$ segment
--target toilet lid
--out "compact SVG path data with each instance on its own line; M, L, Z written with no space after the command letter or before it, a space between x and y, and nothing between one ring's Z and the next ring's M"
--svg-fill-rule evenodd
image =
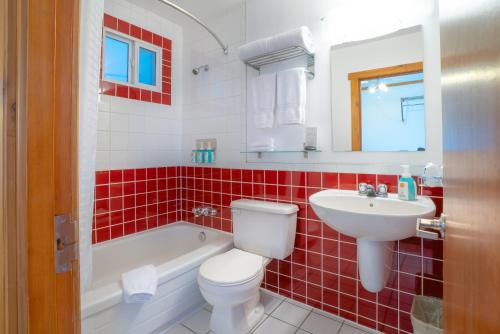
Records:
M256 277L261 271L263 267L263 257L255 254L250 253L237 249L233 249L225 253L213 257L204 262L200 267L199 274L205 279L217 285L232 285L248 281Z

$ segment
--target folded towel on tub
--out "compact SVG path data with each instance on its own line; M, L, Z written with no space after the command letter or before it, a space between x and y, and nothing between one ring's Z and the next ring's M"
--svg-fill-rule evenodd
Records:
M158 283L157 272L155 266L151 265L147 265L131 270L122 274L123 296L125 303L144 303L150 300L155 295Z

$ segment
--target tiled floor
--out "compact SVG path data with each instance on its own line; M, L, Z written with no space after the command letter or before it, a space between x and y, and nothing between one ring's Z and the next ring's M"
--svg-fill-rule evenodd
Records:
M290 334L294 333L301 334L358 334L379 333L372 330L366 329L362 330L353 326L359 326L354 324L348 324L338 317L331 316L319 310L314 309L308 306L266 291L262 290L262 299L265 309L265 316L262 321L253 328L249 333L260 334ZM209 328L209 321L211 313L211 305L207 306L165 333L166 334L212 334Z

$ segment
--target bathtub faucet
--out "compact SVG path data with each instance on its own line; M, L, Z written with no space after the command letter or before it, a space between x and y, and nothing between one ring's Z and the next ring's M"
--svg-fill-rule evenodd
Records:
M207 207L195 207L192 209L192 213L193 213L195 217L206 216L215 216L217 215L217 211L215 208Z

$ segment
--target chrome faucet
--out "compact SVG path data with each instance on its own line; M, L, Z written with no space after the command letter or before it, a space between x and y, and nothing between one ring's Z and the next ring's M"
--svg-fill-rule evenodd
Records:
M205 216L209 217L210 216L215 216L217 215L217 211L215 208L207 207L195 207L192 209L192 213L193 213L195 217Z
M387 197L388 195L388 189L387 185L383 184L379 184L376 189L376 191L374 186L366 183L360 183L358 186L358 194L362 196L373 197Z

